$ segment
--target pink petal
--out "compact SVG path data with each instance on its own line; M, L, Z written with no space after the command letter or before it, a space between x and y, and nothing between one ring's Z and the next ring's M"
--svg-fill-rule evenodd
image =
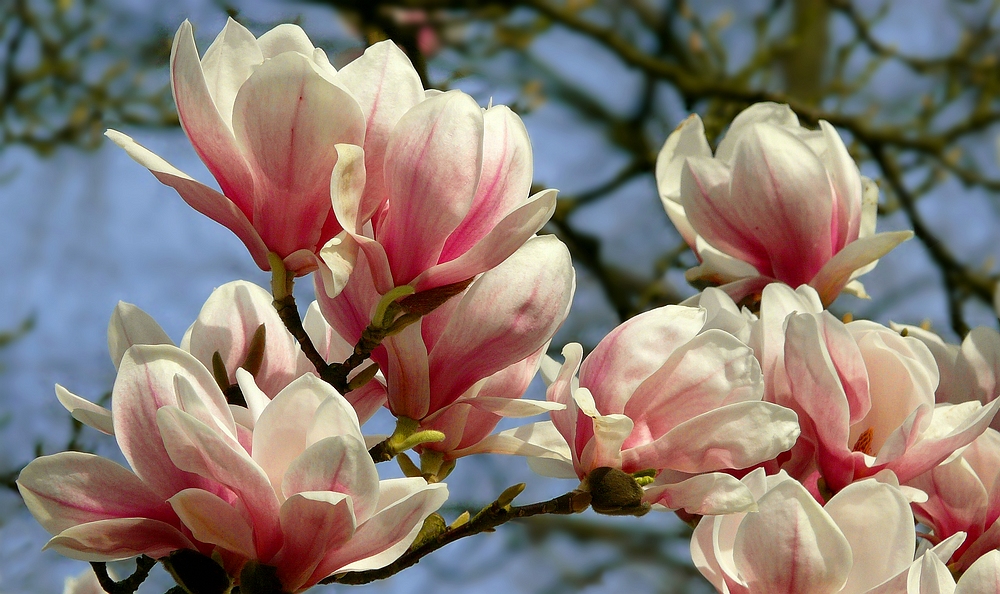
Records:
M914 477L934 467L957 450L971 443L986 430L1000 407L1000 401L995 401L987 406L975 408L970 414L966 410L966 415L955 428L941 437L926 436L906 451L905 455L887 465L899 478L901 483L905 483ZM961 414L960 409L961 405L952 405L955 414ZM934 410L935 418L945 411ZM950 405L938 405L938 407L946 407Z
M763 275L774 276L763 241L757 229L747 228L740 215L734 212L731 203L743 198L731 196L731 173L729 168L718 160L705 157L689 157L685 162L681 175L681 203L689 223L707 243L728 255L748 263Z
M191 532L193 537L199 541L220 547L248 559L254 559L256 555L253 537L253 528L236 508L216 495L200 489L187 489L178 493L168 500L171 505L184 524Z
M916 592L920 594L953 594L955 590L955 584L954 579L947 567L936 555L925 554L922 558L914 563L914 568L910 570L907 581L907 592Z
M235 449L220 438L212 429L176 407L164 407L157 412L157 419L164 446L174 464L179 468L202 476L227 487L237 494L245 507L254 528L254 543L259 558L265 559L276 553L281 544L280 531L278 524L278 500L265 473L242 448Z
M108 435L114 435L114 430L111 411L84 399L70 392L60 385L56 383L55 390L58 400L76 420Z
M312 375L307 382L300 383L302 389L309 389L327 396L320 405L308 427L306 438L308 446L328 437L337 436L350 436L360 442L365 442L365 438L361 432L357 416L353 408L347 400L321 380Z
M955 590L955 594L993 594L1000 591L1000 551L994 550L982 556L968 568L959 581Z
M213 429L226 443L235 448L241 447L237 438L235 422L229 405L220 410L208 405L204 397L188 378L181 375L174 375L174 392L177 396L178 408Z
M738 480L730 475L722 473L706 473L689 478L680 482L660 485L655 483L645 489L643 500L655 504L659 504L670 510L682 509L691 514L702 515L724 514L748 511L755 506L756 502L748 488ZM692 550L696 546L692 540Z
M213 490L207 480L175 467L161 441L151 437L159 434L156 418L157 410L164 406L177 406L179 402L175 390L174 376L186 377L219 416L230 415L225 399L208 370L189 354L175 347L166 345L136 345L125 352L112 393L112 417L117 439L122 452L137 475L155 492L165 499L190 486Z
M333 436L314 443L290 464L282 483L282 493L289 499L297 493L312 491L327 491L350 495L352 512L359 524L365 522L372 515L378 502L379 476L364 444L349 436Z
M714 528L717 521L715 517L705 517L699 521L693 532L690 544L690 550L693 564L704 577L715 587L718 592L725 592L725 579L723 570L715 553Z
M284 545L270 564L278 568L278 576L285 589L293 592L316 583L311 578L317 566L330 551L335 550L347 543L354 533L355 523L350 497L339 493L319 492L303 492L292 495L282 506L280 514Z
M762 102L754 104L740 112L731 123L725 135L720 142L716 152L716 158L726 162L731 162L743 134L755 124L765 123L780 127L791 128L799 128L798 118L788 105L770 102Z
M795 405L809 421L803 420L807 436L821 447L820 462L826 479L834 484L841 485L850 482L853 471L852 463L848 461L855 442L849 442L852 416L859 416L857 409L867 404L867 374L857 345L840 323L829 315L797 314L788 317L784 348L784 366ZM845 473L843 477L834 477L835 472Z
M750 401L733 404L705 413L678 425L662 437L652 442L623 452L623 469L631 472L652 468L659 469L666 468L689 473L710 472L725 469L742 469L769 460L792 447L799 434L799 427L795 413L788 409L770 403Z
M172 341L151 316L135 305L119 301L112 315L108 328L108 346L112 361L117 370L126 350L136 344L145 344L149 345L164 344L173 345Z
M38 457L21 471L17 481L18 489L30 512L48 532L55 534L74 526L100 520L119 518L139 517L171 522L177 521L162 499L133 474L115 462L90 454L75 452L65 452L54 455Z
M475 195L467 215L449 237L442 250L440 261L445 262L452 260L465 253L481 240L505 217L526 202L532 180L532 152L527 133L520 118L505 106L494 106L484 112L484 125L482 169Z
M906 571L914 558L915 548L914 520L908 501L898 489L872 480L865 480L848 485L832 497L823 508L837 525L851 546L853 563L848 581L843 590L847 592L865 592L902 572ZM879 538L871 538L872 534L878 534Z
M732 168L732 180L728 193L692 194L684 192L684 207L692 224L707 241L723 251L753 264L761 273L795 286L809 282L833 254L830 237L833 197L830 181L825 168L816 155L807 145L784 129L767 124L755 124L746 130L736 147Z
M575 286L570 256L566 247L553 236L534 237L500 265L482 275L469 288L452 314L447 327L429 355L430 371L430 409L435 410L455 400L477 381L531 355L550 339L567 314Z
M331 297L318 275L314 284L318 303L324 318L339 335L352 345L357 342L365 328L369 325L374 308L381 298L377 284L372 276L373 272L365 249L367 245L380 246L375 241L360 245L357 260L344 287L335 297ZM391 276L388 276L388 263L384 262L387 279L387 291L392 289ZM384 251L380 255L384 257Z
M353 236L361 235L365 224L370 219L373 213L362 210L362 193L366 186L368 178L364 160L365 153L361 147L349 144L339 144L334 147L338 156L337 161L332 171L330 189L333 209L339 222L347 232Z
M594 394L601 411L607 414L624 412L627 402L639 386L665 363L673 352L700 332L705 322L705 313L702 309L679 306L667 306L637 315L614 329L603 339L586 359L580 369L580 382Z
M257 40L251 32L230 17L222 30L206 51L201 63L205 84L222 120L231 132L233 107L238 90L251 75L254 68L262 63L264 59Z
M174 551L181 549L196 549L195 545L189 540L174 526L157 520L142 518L122 518L95 521L70 528L53 537L46 545L45 549L52 549L66 557L83 561L102 562L127 559L144 554L156 558L163 557Z
M330 552L314 573L314 579L320 579L336 571L360 571L383 567L401 556L410 546L425 518L440 507L447 500L448 488L442 483L428 485L423 479L403 478L382 481L378 509L368 521L358 526L356 532L347 545Z
M960 352L958 373L963 374L964 384L971 384L966 388L970 393L961 393L961 400L977 399L985 404L995 399L1000 389L998 378L1000 371L1000 336L995 329L983 326L972 329L962 342Z
M212 174L219 182L223 193L236 205L236 211L241 212L248 220L252 215L252 205L251 200L254 184L251 171L234 138L229 115L223 116L217 108L205 77L194 39L191 24L185 20L175 35L171 53L171 82L180 122L197 153ZM192 204L198 210L235 231L233 227ZM234 212L229 217L235 218Z
M680 202L680 189L682 170L687 157L694 156L711 158L712 154L705 135L703 122L697 114L691 114L669 136L657 156L655 176L661 200L668 215L680 234L689 245L694 247L696 233L688 221Z
M820 156L828 172L833 189L833 212L831 237L834 254L858 238L860 227L862 200L862 184L857 165L850 155L835 128L825 121L819 122L827 150Z
M424 270L437 263L447 238L466 216L472 203L482 168L484 127L482 111L472 98L457 90L429 98L408 111L398 122L386 148L385 175L391 206L377 236L387 252L397 286L408 283Z
M419 322L410 326L382 343L387 355L388 364L384 370L386 378L388 407L394 415L407 417L413 419L423 419L430 411L431 394L430 381L430 365L426 348L421 335Z
M759 512L749 514L743 519L737 535L733 553L741 575L751 591L759 592L796 594L807 591L811 594L835 593L841 590L848 578L852 563L852 555L849 543L837 526L804 488L795 481L784 481L773 488L758 501Z
M553 411L551 417L554 426L569 445L574 465L579 462L578 456L593 435L592 422L577 406L574 395L578 383L575 376L580 367L580 363L583 358L583 347L577 343L569 343L563 349L562 353L565 360L555 379L549 387L546 394L547 400L565 405L566 409Z
M592 416L593 438L586 445L580 455L580 462L577 470L584 473L588 473L597 468L603 467L622 468L622 444L627 439L633 428L633 421L626 416L618 414ZM577 390L578 394L586 389Z
M817 289L825 305L831 304L854 276L856 271L876 261L900 244L913 236L912 231L898 231L881 233L856 240L848 244L822 265L816 274L808 283Z
M1000 548L1000 521L994 521L974 542L968 543L968 547L963 551L961 545L966 544L966 532L959 532L948 538L964 537L950 550L942 553L938 556L946 562L953 557L957 558L955 562L959 570L967 569L977 559L991 551Z
M556 190L544 190L530 197L525 204L521 205L501 220L477 243L468 250L454 259L431 267L417 276L411 283L418 291L449 284L470 278L497 266L524 244L551 218L556 206Z
M572 455L565 440L550 421L545 421L526 425L488 436L473 446L455 453L456 457L480 453L493 453L534 457L547 457L564 460L569 464L569 477L576 477L570 461Z
M263 410L255 424L252 449L253 459L268 477L275 493L282 492L282 480L289 465L308 448L308 430L319 408L334 390L313 374L301 376L273 398Z
M285 23L278 25L262 35L258 41L263 58L268 59L285 52L296 52L311 57L315 49L305 32L298 25Z
M255 174L254 203L252 221L269 248L284 257L299 249L316 250L340 231L339 224L324 230L324 223L332 214L329 191L330 177L337 158L335 143L361 144L364 136L364 120L357 102L345 91L325 80L306 57L294 52L287 52L274 57L263 63L241 87L234 106L234 133Z
M385 201L387 194L384 171L386 149L392 131L402 116L414 106L424 100L424 91L419 76L406 56L390 39L368 47L363 55L340 70L335 81L350 90L362 108L367 124L364 145L364 166L370 173L370 181L364 188L364 196L360 200L359 212L374 214Z
M698 415L735 402L760 400L763 394L763 384L759 365L751 349L734 337L720 330L709 330L691 340L676 350L665 363L638 387L626 404L624 413L634 420L640 433L634 433L627 444L640 443L663 435L677 425Z
M942 536L964 531L973 526L981 527L985 525L989 498L987 490L971 468L961 457L939 465L909 481L909 486L919 489L928 495L928 501L914 505L914 512L922 522L933 527L937 535Z

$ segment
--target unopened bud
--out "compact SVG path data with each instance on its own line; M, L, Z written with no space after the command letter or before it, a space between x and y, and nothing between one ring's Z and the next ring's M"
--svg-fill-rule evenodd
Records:
M590 472L585 479L585 485L591 495L591 506L596 512L608 515L644 515L650 508L649 504L642 501L643 490L632 476L618 469L609 467L601 467Z
M410 550L414 550L433 540L446 531L448 528L442 516L436 513L432 513L425 519L421 528L416 538L410 546Z
M404 297L397 302L404 312L421 316L428 314L444 303L449 299L465 290L474 278L469 278L459 282L423 291Z
M503 507L510 505L516 497L522 493L526 487L525 483L519 483L506 489L500 494L496 500L496 503Z
M455 529L460 527L464 525L470 521L471 515L468 511L464 511L447 527L450 529Z

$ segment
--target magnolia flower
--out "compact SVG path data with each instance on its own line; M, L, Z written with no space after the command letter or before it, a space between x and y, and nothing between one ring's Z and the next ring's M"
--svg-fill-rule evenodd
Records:
M555 236L540 236L532 238L501 264L478 277L463 293L455 296L396 335L386 338L371 356L386 375L387 406L394 415L421 422L420 428L444 431L446 441L425 446L451 455L489 434L501 416L527 416L550 410L550 404L519 399L536 370L541 353L568 313L576 282L568 250ZM359 338L371 320L371 312L381 298L367 266L359 266L337 298L331 298L318 288L319 306L330 325L350 342Z
M145 554L157 559L186 548L216 558L232 577L249 561L274 567L285 592L301 592L334 572L383 567L405 552L426 517L447 499L444 485L428 485L421 479L379 480L352 407L328 385L310 373L299 377L270 400L254 383L248 371L237 371L237 379L255 422L250 445L239 440L232 412L210 372L189 353L169 345L137 345L124 352L112 396L115 436L132 471L97 456L75 451L37 458L21 472L17 485L30 512L54 536L46 546L67 556L87 561L111 561Z
M273 397L297 377L316 372L275 311L270 294L261 287L245 281L233 281L216 289L204 304L197 318L181 340L180 347L191 354L206 368L215 370L216 353L223 367L215 375L217 384L225 390L237 385L236 370L250 368L256 384L268 397ZM108 343L112 361L117 369L125 353L132 345L173 345L171 339L150 315L134 305L120 302L116 307L108 326ZM354 349L330 328L313 303L305 317L304 327L320 353L330 361L344 361ZM79 421L107 434L114 434L111 411L82 398L57 385L56 392L59 401ZM347 395L360 418L366 421L385 401L384 386L376 380ZM240 427L252 428L252 420L245 406L233 405L232 410Z
M180 121L196 152L219 183L222 193L198 182L121 133L110 129L106 135L125 149L132 158L149 169L163 183L174 188L189 205L233 231L247 247L259 267L270 270L267 254L272 251L282 258L287 269L301 275L317 268L316 251L343 230L332 212L329 194L330 175L337 160L336 143L363 144L367 125L359 102L344 86L322 50L313 47L303 31L295 25L280 25L257 39L246 29L231 19L200 60L190 25L186 20L175 34L170 63L171 81ZM373 69L370 84L379 85L382 77ZM367 60L354 69L370 65Z
M751 349L732 336L718 329L705 329L706 309L670 305L633 317L606 336L585 360L581 346L572 342L564 350L565 361L549 386L547 398L567 408L551 412L552 421L501 433L486 445L533 457L532 468L544 474L585 479L598 468L614 468L629 474L653 471L657 480L644 494L645 501L698 514L725 513L753 505L748 493L736 479L719 471L746 468L772 458L792 445L800 432L793 411L761 400L764 390L760 369Z
M546 190L529 197L532 174L531 146L521 120L504 105L481 109L471 97L459 91L431 94L405 112L392 129L381 153L367 139L364 147L345 144L337 146L339 156L332 180L333 209L350 238L333 242L321 253L326 266L323 270L326 291L333 297L340 291L354 267L359 247L364 252L376 290L383 295L396 286L409 285L420 291L465 281L500 264L533 236L550 217L555 207L555 190Z
M765 476L763 469L757 469L742 479L756 501L756 511L702 518L691 537L691 555L696 566L718 591L727 594L796 594L859 593L880 591L879 586L908 571L914 557L916 535L907 497L890 472L849 485L821 506L801 484L782 472L777 475Z
M818 132L801 127L795 114L785 105L761 103L748 108L735 118L713 157L700 117L692 115L669 136L657 158L656 175L661 199L669 217L702 263L688 272L689 281L719 284L737 300L758 293L769 282L780 281L793 286L808 284L816 288L824 304L830 304L843 289L863 297L865 289L854 279L872 268L877 260L913 234L908 231L874 235L878 189L872 181L861 176L834 127L822 120Z
M935 404L934 393L939 377L931 352L918 340L901 335L874 322L858 321L845 324L827 312L783 314L782 308L762 310L759 324L766 329L759 334L767 337L762 351L766 380L772 384L774 401L797 411L803 434L782 467L813 489L820 477L834 492L861 478L868 477L884 469L891 469L903 484L929 470L972 441L986 429L996 412L998 402L986 407L975 401L959 405ZM775 339L773 328L784 326L780 339ZM778 292L790 293L790 289L775 288Z
M936 539L944 539L958 533L966 533L966 539L950 559L945 559L956 571L965 571L988 551L1000 548L1000 433L992 429L988 429L959 454L910 481L911 485L925 492L929 496L925 502L914 504L914 513L919 521L932 529Z

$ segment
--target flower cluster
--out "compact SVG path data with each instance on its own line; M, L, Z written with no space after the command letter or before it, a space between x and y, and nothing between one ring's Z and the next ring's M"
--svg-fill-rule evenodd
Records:
M258 38L232 20L200 57L188 22L179 27L171 56L171 80L183 130L219 185L219 191L192 179L118 131L107 135L193 207L235 232L260 267L272 273L271 291L240 280L216 289L178 345L139 307L121 302L109 323L108 344L117 373L109 409L56 386L57 398L78 421L115 438L130 468L91 454L70 451L35 459L21 472L17 485L30 512L53 536L47 546L67 556L98 563L143 555L163 562L184 591L293 593L330 581L361 583L393 574L455 538L491 530L508 519L544 513L635 515L667 509L696 524L690 550L696 566L719 592L994 592L1000 578L1000 436L991 426L1000 404L1000 333L978 328L958 347L923 329L837 319L825 309L844 291L865 295L857 279L910 233L874 233L878 186L861 176L834 127L822 121L818 132L804 128L786 105L755 104L737 117L713 154L698 116L691 116L666 140L657 164L657 182L666 211L701 262L688 277L706 289L688 301L643 312L613 329L587 356L579 343L564 345L561 364L546 354L574 299L575 279L569 250L553 235L538 234L556 207L553 189L531 194L532 152L522 120L504 105L483 109L467 93L425 90L405 55L389 41L376 44L339 72L295 25L282 25ZM568 494L536 505L511 506L523 485L508 489L475 516L461 515L449 526L437 512L449 495L445 481L460 459L483 453L524 455L533 471L574 481ZM296 278L313 273L317 300L302 320L291 290ZM365 437L361 425L382 408L397 419L388 437ZM538 372L548 385L545 401L522 398ZM405 478L380 479L377 463L397 460ZM549 417L494 433L501 418ZM71 588L95 590L94 580L78 580Z

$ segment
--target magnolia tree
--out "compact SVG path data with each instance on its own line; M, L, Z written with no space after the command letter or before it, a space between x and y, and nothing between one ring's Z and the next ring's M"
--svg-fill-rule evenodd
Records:
M56 385L56 396L77 421L115 438L130 469L90 453L66 452L35 459L16 481L27 507L52 537L46 547L93 564L93 573L68 583L71 592L133 593L158 561L178 582L172 593L295 594L319 584L364 584L394 575L455 540L491 531L511 520L545 514L633 515L673 512L695 527L689 548L696 567L719 592L983 593L1000 591L1000 435L991 426L1000 404L1000 333L982 327L956 346L921 328L836 318L825 309L843 292L866 296L859 278L912 233L876 233L877 186L860 173L833 125L805 128L786 104L756 103L738 115L713 151L698 115L689 116L664 142L655 170L663 207L700 262L687 277L705 290L685 302L641 313L611 331L588 355L579 344L551 345L573 299L575 278L569 251L555 236L538 233L557 207L554 189L531 193L532 152L522 121L504 105L481 106L463 92L427 90L405 54L390 42L379 42L338 72L296 25L281 25L258 38L232 20L200 56L189 23L180 26L171 51L171 81L181 125L220 189L200 183L117 130L106 135L188 204L237 234L260 269L271 272L270 290L239 280L214 291L178 345L140 308L120 302L108 327L109 351L118 371L109 410ZM575 479L575 488L548 501L514 504L525 485L513 485L476 513L443 518L449 472L485 453L521 456L537 474ZM366 436L364 422L384 406L398 421L391 436ZM302 318L291 288L311 274L317 298ZM103 564L137 557L135 574L116 583ZM536 373L548 385L545 401L522 398ZM531 418L535 421L496 433L501 418ZM384 465L396 461L405 477L382 480Z

